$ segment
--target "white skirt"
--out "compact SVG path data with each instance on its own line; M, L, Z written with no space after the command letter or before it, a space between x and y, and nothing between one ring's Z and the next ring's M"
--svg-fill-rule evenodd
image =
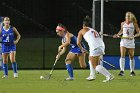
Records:
M121 39L120 46L121 47L122 46L128 48L135 48L135 44L134 41L136 40L132 39L134 40L125 39Z
M100 56L105 54L104 50L105 52L105 47L103 46L101 46L93 50L88 51L90 52L89 55L90 56Z

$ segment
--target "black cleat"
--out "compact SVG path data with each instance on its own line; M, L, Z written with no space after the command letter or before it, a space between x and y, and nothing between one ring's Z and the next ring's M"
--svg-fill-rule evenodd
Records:
M136 76L135 72L133 70L130 74L130 76Z
M120 76L124 76L124 71L119 71L121 72L117 75Z

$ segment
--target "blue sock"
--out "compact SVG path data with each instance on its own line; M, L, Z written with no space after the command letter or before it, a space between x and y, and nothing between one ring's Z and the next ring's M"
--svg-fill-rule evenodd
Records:
M3 64L4 75L8 75L8 64Z
M70 77L73 77L73 68L71 64L66 64L66 66L68 73Z
M17 73L17 64L18 63L14 62L13 61L12 66L14 73Z

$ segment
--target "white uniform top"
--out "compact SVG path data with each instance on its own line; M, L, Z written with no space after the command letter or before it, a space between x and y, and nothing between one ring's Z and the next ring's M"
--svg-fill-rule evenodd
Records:
M124 23L123 28L123 37L130 37L134 36L134 30L135 32L134 24L132 23L128 24ZM121 39L120 46L123 46L127 48L135 48L135 44L134 41L136 40L132 39L133 40L127 39Z
M99 47L103 47L104 49L105 46L103 41L100 36L98 32L91 28L88 29L90 30L86 32L83 36L86 42L88 43L90 51L94 50Z

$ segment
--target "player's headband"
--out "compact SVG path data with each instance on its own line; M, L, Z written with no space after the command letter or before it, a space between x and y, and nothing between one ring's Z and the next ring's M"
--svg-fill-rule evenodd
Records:
M57 25L56 30L63 31L66 29L62 28L64 27L58 26Z

